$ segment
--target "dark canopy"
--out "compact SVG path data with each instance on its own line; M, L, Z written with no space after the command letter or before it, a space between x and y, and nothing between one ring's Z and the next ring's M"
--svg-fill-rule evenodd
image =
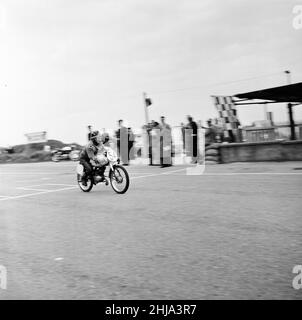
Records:
M261 90L238 94L234 96L241 99L256 99L267 100L277 102L286 102L290 103L293 102L302 103L302 82L301 82L293 84L277 87L270 88Z

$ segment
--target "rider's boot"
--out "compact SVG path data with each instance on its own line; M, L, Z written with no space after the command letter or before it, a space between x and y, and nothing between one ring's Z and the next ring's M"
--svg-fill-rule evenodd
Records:
M87 185L87 181L85 177L82 177L81 182L83 185L84 186L86 187Z
M84 173L81 178L81 182L86 188L87 184L87 177L86 173Z

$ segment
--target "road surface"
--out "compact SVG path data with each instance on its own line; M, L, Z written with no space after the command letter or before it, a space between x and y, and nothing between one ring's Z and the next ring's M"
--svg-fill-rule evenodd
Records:
M293 266L302 264L302 163L245 163L207 166L204 175L187 176L183 167L160 168L144 166L128 166L132 184L126 194L118 195L109 187L98 185L89 193L83 193L76 186L74 168L76 163L68 162L0 165L0 264L7 269L7 289L0 289L0 299L302 299L302 290L293 289Z

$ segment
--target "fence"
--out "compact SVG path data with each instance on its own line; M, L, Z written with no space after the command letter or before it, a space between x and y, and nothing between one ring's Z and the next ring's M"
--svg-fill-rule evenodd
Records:
M268 141L285 140L289 140L290 136L290 127L287 125L280 125L278 126L274 126L266 128L257 128L253 127L249 128L244 128L242 129L243 141L248 142L261 142ZM295 126L295 131L297 140L302 140L302 125L300 124Z

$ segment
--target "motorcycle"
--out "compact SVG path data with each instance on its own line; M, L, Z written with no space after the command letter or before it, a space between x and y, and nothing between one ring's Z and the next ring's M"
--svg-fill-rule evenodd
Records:
M87 177L86 185L83 183L82 178L85 172L84 166L80 162L77 166L77 181L80 189L84 192L89 192L92 190L93 186L99 183L104 183L107 187L110 183L112 188L116 193L120 194L124 194L128 190L130 182L129 175L127 171L123 166L119 164L120 160L115 152L112 148L105 146L105 155L100 155L100 164L92 162L93 167L92 178ZM104 170L104 165L106 172L106 167L110 167L108 176L106 176L104 171L105 180L102 177L101 171Z

